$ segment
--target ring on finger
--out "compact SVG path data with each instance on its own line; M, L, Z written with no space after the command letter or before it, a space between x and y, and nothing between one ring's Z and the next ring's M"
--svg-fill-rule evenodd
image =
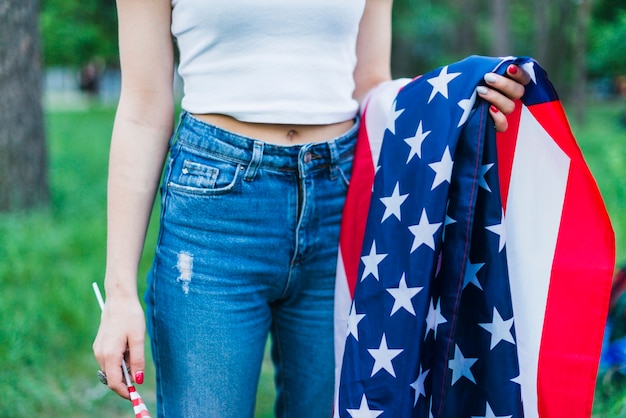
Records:
M98 380L103 384L108 386L108 382L106 374L101 370L98 370L97 373Z

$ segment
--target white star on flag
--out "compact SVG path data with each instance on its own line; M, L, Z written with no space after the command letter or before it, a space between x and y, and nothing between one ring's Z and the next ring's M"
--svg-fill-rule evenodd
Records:
M463 110L463 113L457 127L461 127L467 120L470 114L476 99L477 93L475 89L474 91L469 99L463 99L458 102L458 106Z
M354 409L347 409L347 413L348 412L352 418L375 418L382 414L385 411L370 410L367 402L366 396L367 395L363 394L360 406L358 410Z
M537 84L537 79L535 71L535 67L534 62L528 62L521 65L521 66L530 76L530 77L534 84Z
M369 255L363 256L362 255L361 259L365 266L362 274L361 281L368 277L368 275L372 274L376 280L379 280L379 273L378 266L387 255L388 254L376 254L376 245L375 240L372 244L371 249Z
M395 134L395 123L399 116L403 113L405 109L403 109L397 110L396 106L397 104L394 100L394 108L392 112L387 121L387 124L386 129L388 129L394 136Z
M383 334L380 345L378 349L368 349L368 351L375 361L372 369L371 376L373 376L379 371L383 369L387 371L391 376L396 377L395 371L392 364L392 360L405 350L401 349L392 349L388 348L385 334Z
M448 225L456 223L457 221L449 216L450 215L446 215L445 221L444 222L444 226L448 226Z
M392 215L396 217L398 221L401 221L401 212L400 207L408 197L408 194L400 195L399 190L399 182L397 182L395 186L391 196L385 197L380 198L380 200L385 206L385 211L382 218L381 223L385 221L389 217Z
M489 192L491 192L491 190L485 178L486 173L494 166L494 163L489 163L491 164L482 165L481 170L481 177L479 182L479 186L482 187Z
M446 216L444 222L444 229L442 233L442 241L445 242L445 237L446 227L457 222L458 221L454 219L448 215L448 212L449 202L448 200L446 207Z
M504 216L504 210L502 210L501 220L500 224L497 224L485 227L488 230L493 233L498 235L499 237L499 252L501 252L504 247L506 239L505 231Z
M417 128L415 135L413 137L405 138L404 141L411 147L406 163L407 161L407 165L416 154L421 160L421 154L422 144L431 131L423 132L422 121L420 121Z
M423 372L422 370L422 366L420 363L420 369L418 378L409 386L415 390L414 407L417 403L420 395L426 397L425 384L425 380L429 373L430 369Z
M482 417L472 416L472 418L512 418L512 415L500 416L496 416L493 411L491 407L487 401L486 406L486 412L485 416Z
M442 316L441 311L441 307L439 299L435 305L434 301L435 300L431 298L429 310L428 314L426 318L427 328L425 332L425 336L426 338L432 329L436 340L438 326L447 322L447 320Z
M435 418L433 417L433 413L432 411L433 407L432 402L433 404L433 399L431 395L430 399L429 412L429 418Z
M452 386L462 377L464 376L476 385L476 381L470 369L473 365L478 359L476 358L465 358L462 353L458 345L455 345L455 354L453 359L449 360L448 366L452 371Z
M350 311L348 319L348 335L352 335L358 342L358 325L361 320L365 317L365 314L356 314L356 308L355 304L353 301Z
M429 167L434 170L436 174L432 184L431 190L433 190L442 183L447 182L449 183L451 178L453 166L453 161L450 154L449 147L446 146L444 152L440 161L429 164Z
M504 321L495 306L493 309L493 316L492 323L479 323L480 326L491 334L491 342L490 347L491 351L500 341L506 341L512 344L516 344L510 329L513 325L513 318Z
M483 290L483 289L477 277L477 272L486 264L482 263L473 264L468 260L465 272L463 283L463 289L465 289L470 283L477 287L478 289Z
M427 82L433 86L433 89L428 100L429 104L438 93L448 99L448 85L452 80L462 74L460 73L453 73L447 74L448 66L444 66L438 76L427 80Z
M421 291L424 287L415 287L409 288L406 283L405 274L403 274L400 280L398 288L389 288L385 290L392 295L394 299L394 304L392 308L390 316L393 316L399 309L404 308L408 312L414 316L416 315L411 299Z
M418 225L409 226L410 232L414 235L414 239L410 253L412 253L422 245L426 245L435 251L434 235L440 227L442 223L436 223L430 224L425 209L423 209Z

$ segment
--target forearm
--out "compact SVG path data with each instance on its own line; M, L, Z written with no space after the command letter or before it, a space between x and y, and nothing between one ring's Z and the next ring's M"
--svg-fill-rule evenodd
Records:
M115 121L110 149L109 166L107 212L107 258L105 280L105 287L108 297L117 295L136 297L137 293L136 277L139 263L143 249L146 233L158 186L173 124L173 110L171 104L167 106L168 100L164 100L160 106L143 106L134 100L126 100L122 96Z
M367 0L363 16L360 23L359 34L356 47L357 63L354 74L355 84L354 98L361 103L369 91L381 83L391 79L390 61L391 53L391 22L392 0Z

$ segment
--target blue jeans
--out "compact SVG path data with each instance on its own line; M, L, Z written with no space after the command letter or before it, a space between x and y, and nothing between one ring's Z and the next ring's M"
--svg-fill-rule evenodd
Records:
M352 164L357 125L341 137L325 142L294 146L277 146L228 132L199 120L188 114L183 114L172 143L162 189L161 223L156 253L146 295L148 326L157 373L158 417L253 417L256 391L268 332L271 336L277 390L276 413L279 417L328 417L332 416L334 381L333 335L333 298L339 227Z

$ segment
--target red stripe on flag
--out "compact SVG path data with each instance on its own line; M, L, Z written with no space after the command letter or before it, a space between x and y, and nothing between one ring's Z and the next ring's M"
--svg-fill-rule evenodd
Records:
M355 152L353 170L344 208L341 228L340 243L342 258L351 298L354 296L354 289L356 284L360 260L361 248L365 233L366 224L375 172L367 131L362 127L359 131ZM364 113L361 123L366 127L366 111Z
M610 284L614 267L615 241L611 226L600 193L569 128L563 108L558 101L529 107L530 111L563 151L570 157L571 162L561 222L551 276L539 358L538 374L539 416L544 417L560 416L577 417L590 417L592 408L593 397L604 329L597 325L605 323L610 294Z
M523 106L521 101L517 101L513 113L507 115L508 125L508 129L503 132L498 132L496 137L498 160L498 168L501 190L501 196L503 204L503 208L506 212L506 204L508 197L511 175L521 116Z

